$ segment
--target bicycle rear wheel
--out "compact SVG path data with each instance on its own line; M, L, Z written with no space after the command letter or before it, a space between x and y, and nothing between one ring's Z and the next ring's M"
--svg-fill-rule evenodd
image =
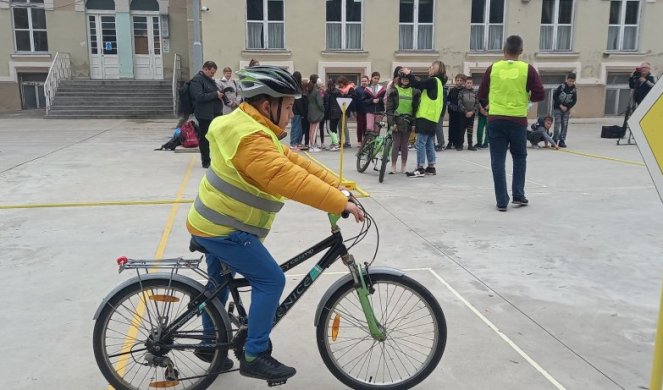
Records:
M393 141L391 137L388 136L385 140L383 147L383 151L380 171L379 174L379 182L382 183L384 179L385 174L388 162L390 161L391 151Z
M202 342L209 344L228 343L226 324L214 306L210 304L203 309L210 317L213 331L203 332L201 320L197 315L186 321L168 339L160 339L161 331L188 309L189 303L203 292L188 284L167 278L160 279L148 279L130 284L111 297L97 318L93 334L93 345L95 357L100 370L111 385L117 389L205 389L213 382L221 371L223 361L227 356L227 349L195 348ZM193 353L203 351L208 354L208 362L202 360Z
M369 275L374 291L369 297L376 317L388 337L382 343L371 336L352 280L335 291L325 303L316 333L319 351L325 364L334 376L346 385L354 389L368 390L373 389L409 389L422 381L435 369L443 354L446 342L446 323L441 307L429 291L418 282L406 276L379 273Z
M374 151L374 147L373 143L375 136L371 134L365 134L361 147L357 154L356 168L358 172L362 173L366 170L373 158Z

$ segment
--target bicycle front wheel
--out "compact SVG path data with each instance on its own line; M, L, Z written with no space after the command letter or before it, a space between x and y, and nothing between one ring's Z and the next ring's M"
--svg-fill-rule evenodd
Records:
M373 158L374 150L374 146L373 141L375 136L370 134L366 134L363 141L360 149L357 154L356 168L358 172L362 173L366 170Z
M386 333L386 341L377 341L371 335L352 280L338 288L325 303L316 333L319 352L325 364L334 376L346 385L354 389L368 390L383 389L409 389L422 381L435 369L443 354L446 342L446 324L443 312L437 301L425 287L410 277L380 273L369 275L373 289L370 299L376 318Z
M188 309L188 304L202 292L191 285L165 277L161 279L147 279L130 284L111 297L97 318L93 335L93 345L96 362L107 381L117 389L206 389L216 378L221 371L223 361L227 356L227 349L195 348L199 343L215 344L228 342L226 326L221 316L213 305L207 305L203 310L209 317L211 325L204 333L200 317L195 315L183 323L169 338L160 338L161 331ZM205 355L203 360L199 355Z
M383 182L388 162L390 161L392 146L393 141L391 137L386 137L383 147L383 152L380 171L379 174L379 182L381 183Z

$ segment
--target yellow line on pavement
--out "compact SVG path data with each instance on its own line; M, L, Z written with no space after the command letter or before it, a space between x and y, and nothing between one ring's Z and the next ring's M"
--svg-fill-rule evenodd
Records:
M337 173L333 170L328 167L320 161L312 156L309 152L305 152L308 158L315 162L322 167L336 176L339 177L339 174ZM370 197L370 194L368 193L357 185L356 192L358 192L361 196L359 197Z
M158 246L155 255L156 260L162 259L164 251L174 224L177 213L181 202L176 202L181 200L190 178L193 167L196 160L196 156L192 156L185 175L179 187L174 204L171 209ZM136 339L141 320L147 305L145 296L139 303L135 313L131 322L131 326L126 337L120 353L125 355L116 364L116 371L119 377L123 377L127 366L130 360L129 353L132 347L132 340ZM114 389L109 384L108 389ZM155 271L152 269L147 272Z
M610 157L592 154L568 150L561 149L558 151L562 152L587 157L598 159L608 160L609 161L613 161L629 165L640 166L645 166L644 162L633 161Z
M154 205L172 204L193 203L193 200L189 199L176 199L174 200L157 200L135 201L111 201L89 202L56 203L17 204L11 205L0 205L0 210L5 209L21 209L44 208L63 208L86 207L120 206Z

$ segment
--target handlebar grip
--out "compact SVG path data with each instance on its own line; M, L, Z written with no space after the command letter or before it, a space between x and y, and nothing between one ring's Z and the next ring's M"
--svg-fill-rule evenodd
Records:
M344 212L346 211L342 212L341 216L343 219L347 219L350 215L350 213L348 212Z

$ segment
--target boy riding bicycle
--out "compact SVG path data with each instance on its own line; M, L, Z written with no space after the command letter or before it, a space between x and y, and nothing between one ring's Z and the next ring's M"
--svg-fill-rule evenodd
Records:
M338 189L340 183L334 175L292 152L279 141L286 136L285 128L293 116L292 109L295 99L301 95L300 87L289 73L277 67L269 66L257 66L237 72L244 102L230 114L217 118L211 123L208 134L212 162L200 184L198 195L188 214L187 227L195 243L205 249L211 284L221 283L220 262L226 263L232 271L244 275L251 285L251 306L249 312L249 324L244 356L240 360L240 374L266 380L290 378L297 371L277 361L268 350L273 319L285 284L285 275L262 243L286 197L330 213L339 214L346 212L353 214L358 223L364 219L363 212ZM203 327L207 330L210 325L204 318ZM205 353L198 353L199 358L206 360ZM229 369L233 364L229 361L223 367Z

